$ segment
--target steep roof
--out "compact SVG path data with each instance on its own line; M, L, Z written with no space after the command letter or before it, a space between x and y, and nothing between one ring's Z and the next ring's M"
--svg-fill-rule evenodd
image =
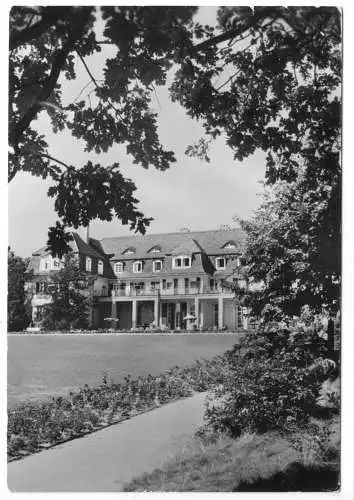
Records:
M81 254L83 254L86 256L102 259L103 255L90 245L89 245L75 232L73 232L72 235L74 239L74 241L77 247L77 251Z
M222 255L230 253L229 249L222 247L229 241L235 241L241 251L245 237L241 229L235 227L234 229L187 232L181 232L158 234L137 235L107 238L103 238L100 242L100 246L105 254L114 254L113 260L145 258L156 258L157 254L152 254L148 252L153 246L161 246L161 255L166 255L174 253L174 251L189 241L193 241L193 248L198 248L198 252L204 251L208 255ZM124 251L130 247L136 247L136 253L127 256L123 255Z
M173 255L182 255L184 254L189 255L203 252L203 250L198 243L194 240L190 238L189 239L183 242L177 247L173 249L172 254Z

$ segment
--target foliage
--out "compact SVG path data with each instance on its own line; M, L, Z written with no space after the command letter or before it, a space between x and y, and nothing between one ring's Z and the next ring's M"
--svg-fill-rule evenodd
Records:
M78 264L76 256L72 254L66 254L63 267L51 275L47 287L47 292L51 297L51 302L44 307L43 322L43 327L53 330L61 330L73 328L84 328L88 326L89 303L90 297L90 288L92 284L87 274L80 270Z
M8 251L8 292L7 307L8 329L10 331L15 331L22 330L29 325L31 317L29 308L26 302L25 287L27 265L25 260L15 254L9 246Z
M192 366L183 368L176 367L156 377L149 375L145 377L139 377L135 380L128 375L120 385L109 381L105 374L101 386L94 388L85 387L77 392L72 392L66 397L54 397L49 400L30 403L24 403L14 408L10 408L8 414L8 458L15 458L28 454L69 439L83 435L94 430L120 421L174 400L184 397L190 396L193 391L204 391L215 383L220 384L223 378L223 360L221 356L217 356L209 360L196 361Z
M130 6L120 7L16 7L10 11L10 32L9 105L10 181L21 169L54 182L48 193L55 198L55 206L62 225L56 226L57 236L64 238L63 225L77 227L96 217L107 220L117 217L137 231L144 232L150 220L138 210L134 184L119 173L119 162L107 167L89 161L85 166L68 165L50 155L46 138L37 132L34 123L39 113L47 112L55 133L66 129L85 142L86 151L105 152L115 144L123 144L135 163L164 170L175 160L173 153L164 149L158 139L156 114L150 110L151 93L157 85L165 85L168 70L174 65L177 70L171 89L171 97L182 104L190 116L202 120L209 138L187 148L188 153L206 159L209 140L224 133L236 159L243 160L260 148L267 153L267 182L271 184L279 180L295 183L300 167L304 167L303 202L313 207L313 246L317 248L319 259L313 254L313 264L324 265L326 255L336 255L334 271L338 276L338 219L340 215L340 133L341 110L339 92L341 80L341 31L339 10L332 7L257 7L253 10L245 7L219 7L216 27L204 26L192 19L198 8L181 6L157 7ZM76 79L75 60L84 67L90 80L92 99L78 98L64 106L62 96L65 80ZM96 80L87 63L87 57L97 53L105 58L103 81ZM97 40L95 26L98 19L103 24L103 40ZM114 48L113 55L107 58L104 51L106 45ZM53 254L59 241L56 237Z
M249 221L241 221L241 225L247 235L244 258L251 279L262 284L261 288L247 297L248 305L252 306L256 314L260 314L265 306L278 308L288 315L298 315L303 305L310 304L318 313L325 305L333 316L339 310L340 292L340 227L337 213L331 213L332 188L319 182L317 188L317 200L301 179L295 182L278 182L271 192L266 193L262 204Z
M109 221L116 217L136 231L144 232L150 221L137 208L138 200L133 196L137 188L132 181L121 176L119 162L106 166L89 161L86 165L69 165L50 155L48 142L35 128L35 120L42 111L48 114L54 133L69 130L73 136L84 141L86 151L107 152L114 144L123 144L135 163L145 168L151 166L164 171L175 159L174 154L164 149L157 136L157 116L150 108L151 92L155 85L163 85L173 60L191 43L190 22L196 7L53 7L15 6L10 13L9 124L9 181L21 170L43 178L49 177L53 184L47 193L55 199L55 208L61 220L48 234L53 241L53 230L64 240L63 226L78 227L97 217ZM95 93L90 99L74 99L65 106L62 95L66 80L76 79L76 61L85 68L90 82L86 87L88 93ZM87 57L101 52L105 45L115 47L117 53L108 59L106 54L103 81L96 80L87 63ZM103 25L103 40L97 40L95 24L99 19ZM57 253L58 238L54 239L53 254Z
M263 293L255 293L250 298L258 313L269 301L287 312L294 310L298 312L301 305L313 302L319 308L322 302L337 312L339 303L341 262L340 248L341 186L341 164L340 159L341 137L341 26L339 9L331 7L259 7L254 9L239 7L226 7L218 11L219 23L223 31L216 39L229 42L220 46L207 39L178 72L171 89L172 97L186 108L189 115L202 121L207 135L213 139L224 133L237 161L242 161L258 150L266 152L266 185L274 187L270 195L266 195L262 206L251 220L242 224L249 238L245 253L250 270L250 276L264 283ZM200 155L199 148L192 147L188 150Z
M322 383L326 379L337 375L336 363L325 358L326 351L324 342L315 333L291 332L287 330L279 331L274 330L247 336L228 356L227 368L228 374L223 383L211 393L206 413L207 426L218 432L225 432L233 436L239 436L243 431L262 432L273 430L281 430L295 424L299 426L305 425L316 412Z

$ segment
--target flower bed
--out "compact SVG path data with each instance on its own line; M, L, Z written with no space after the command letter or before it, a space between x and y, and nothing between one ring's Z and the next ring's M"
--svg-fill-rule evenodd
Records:
M129 375L122 384L110 383L105 376L101 385L96 388L85 387L76 392L72 392L66 397L53 397L44 401L24 403L8 411L8 460L11 461L52 446L67 441L129 418L175 400L189 396L195 392L201 392L223 381L224 373L224 356L217 356L209 360L196 361L192 366L184 368L175 367L156 377L150 375L133 380Z

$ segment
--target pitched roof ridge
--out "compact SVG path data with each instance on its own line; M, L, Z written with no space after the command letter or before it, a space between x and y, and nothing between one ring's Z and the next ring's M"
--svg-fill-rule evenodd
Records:
M183 234L187 236L189 234L194 234L222 232L225 233L237 230L243 232L241 228L235 227L236 228L224 229L217 229L199 230L184 232L179 231L171 232L154 233L144 234L145 235L140 234L136 235L137 234L118 236L104 237L98 241L107 240L113 240L117 238L121 239L126 238L140 237L142 238L150 236L163 236L180 234L181 235Z

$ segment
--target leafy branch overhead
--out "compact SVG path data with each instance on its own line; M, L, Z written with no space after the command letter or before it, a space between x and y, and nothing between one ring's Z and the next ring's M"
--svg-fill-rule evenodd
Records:
M13 7L10 13L10 67L9 180L22 170L53 181L49 194L54 197L61 228L86 224L95 217L107 220L117 217L137 231L144 232L150 220L138 210L134 184L119 173L119 165L67 165L51 156L46 138L35 130L35 121L41 111L49 115L54 133L68 129L73 136L84 141L86 152L106 152L115 144L123 144L135 163L145 168L167 169L175 159L173 152L165 150L159 141L156 115L151 109L151 94L157 86L166 85L168 70L176 69L170 92L172 100L180 103L191 117L200 120L207 136L193 146L187 147L187 153L208 160L209 141L223 134L236 159L241 161L260 149L267 153L266 180L269 185L280 181L297 182L300 170L304 196L310 191L314 203L326 203L326 210L315 210L313 224L322 242L317 241L318 252L322 253L337 245L340 189L341 63L341 20L339 10L331 7L257 7L253 10L246 7L219 7L215 27L200 24L195 17L197 7L128 7ZM76 64L81 64L89 77L92 99L84 99L81 94L65 107L62 98L65 82L76 78ZM97 81L89 68L88 56L100 52L105 62L103 80ZM98 20L103 24L103 36L97 39L95 25ZM114 55L105 55L106 46L114 47ZM326 231L323 230L323 218L326 214ZM52 240L60 240L58 231Z
M160 144L157 132L157 116L150 110L151 86L164 84L177 50L192 38L189 29L194 7L149 8L137 7L106 8L80 7L13 7L10 14L10 60L9 181L20 171L29 171L34 175L54 180L48 195L56 197L55 207L65 227L86 224L95 217L106 220L117 217L137 231L144 232L150 221L136 208L138 200L133 196L135 185L120 174L118 164L108 167L101 165L69 165L51 156L46 138L35 130L35 121L41 111L49 115L54 133L68 128L74 137L84 140L86 151L105 152L115 144L123 144L135 163L147 168L151 166L164 171L175 161L174 155ZM92 101L82 100L63 106L62 93L65 80L76 79L75 61L78 57L95 87L95 97ZM116 57L106 58L103 82L97 83L86 61L87 56L100 52L105 42L117 48ZM101 17L104 22L104 43L96 40L95 23Z

